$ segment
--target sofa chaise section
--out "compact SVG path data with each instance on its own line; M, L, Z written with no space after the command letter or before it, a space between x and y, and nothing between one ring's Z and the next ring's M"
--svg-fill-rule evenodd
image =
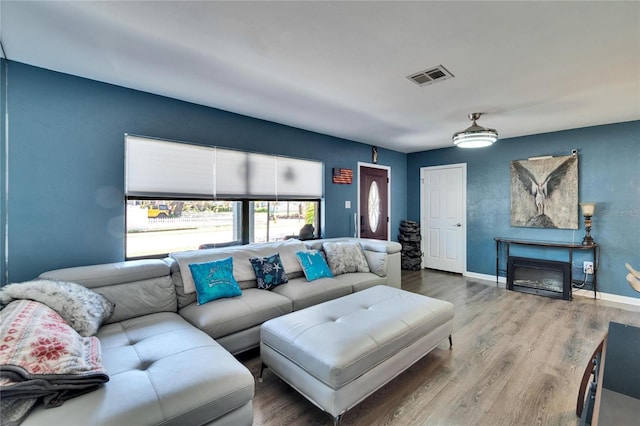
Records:
M104 295L116 305L113 317L101 327L97 335L101 343L103 363L110 377L110 381L97 390L65 402L62 406L51 409L36 408L23 424L28 425L54 424L87 425L150 425L251 424L253 418L252 401L254 390L254 380L252 374L216 341L176 313L177 303L168 265L161 260L143 260L65 269L43 273L41 278L76 282Z

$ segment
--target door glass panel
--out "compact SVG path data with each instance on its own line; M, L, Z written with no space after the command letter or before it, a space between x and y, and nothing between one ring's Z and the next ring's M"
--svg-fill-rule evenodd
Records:
M377 183L373 181L369 189L368 204L368 209L369 223L371 231L375 233L379 225L380 217L380 196Z

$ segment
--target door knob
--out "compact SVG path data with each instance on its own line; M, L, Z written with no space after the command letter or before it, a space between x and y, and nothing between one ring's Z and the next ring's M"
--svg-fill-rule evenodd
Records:
M460 223L458 223L454 226L458 227L462 227L462 224Z

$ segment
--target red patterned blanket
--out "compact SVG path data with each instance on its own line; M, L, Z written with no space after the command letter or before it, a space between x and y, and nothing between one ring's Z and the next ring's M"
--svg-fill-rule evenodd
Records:
M29 300L16 300L0 311L0 367L1 421L2 425L10 425L19 424L29 412L36 402L41 399L47 408L58 406L68 399L95 389L110 378L101 364L101 349L99 341L96 337L82 337L72 328L54 311L44 304Z

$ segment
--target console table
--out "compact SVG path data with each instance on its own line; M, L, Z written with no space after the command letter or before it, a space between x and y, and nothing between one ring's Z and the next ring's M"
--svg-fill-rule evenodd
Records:
M495 237L496 245L496 283L498 282L500 259L500 247L504 246L504 251L508 260L510 245L518 245L567 249L570 267L570 282L573 284L572 272L573 268L573 250L587 250L592 252L594 265L593 272L593 286L594 298L596 298L598 262L598 254L599 244L583 245L579 243L546 241L522 239L516 239L500 237Z

